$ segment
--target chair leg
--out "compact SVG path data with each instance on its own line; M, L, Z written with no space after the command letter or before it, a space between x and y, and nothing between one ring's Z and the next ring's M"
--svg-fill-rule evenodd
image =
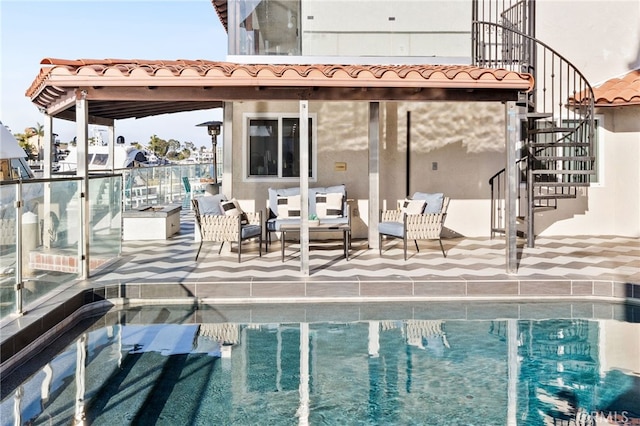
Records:
M441 239L437 240L439 241L442 252L444 257L446 258L446 254L442 243Z
M418 240L414 240L414 241L416 248L417 252L419 252L419 247L417 241Z
M220 256L224 243L224 241L222 242L221 243L218 253Z
M404 239L403 237L403 241L404 257L405 262L407 259L407 240L406 235Z
M379 233L379 254L381 257L382 253L382 234Z
M238 263L242 262L241 261L241 256L242 244L242 240L241 238L238 242Z
M200 243L195 259L196 262L198 259L199 254L202 246L202 242L203 243L201 239Z
M262 237L262 232L259 237L259 257L263 256L262 255L262 246L263 242Z

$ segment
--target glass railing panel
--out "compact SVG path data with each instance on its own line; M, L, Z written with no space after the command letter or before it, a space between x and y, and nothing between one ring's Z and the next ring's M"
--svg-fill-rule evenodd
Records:
M16 302L16 293L14 287L16 282L17 264L16 235L16 208L15 208L17 184L9 184L0 186L0 319L11 313L15 312Z
M24 202L22 217L22 267L24 286L23 299L25 306L63 284L77 278L80 271L79 241L81 240L81 216L80 179L57 179L47 182L23 183L22 195Z
M118 175L90 179L89 184L90 216L89 243L89 267L91 271L101 267L119 256L121 252L122 230L122 217L121 213L122 195L122 177Z

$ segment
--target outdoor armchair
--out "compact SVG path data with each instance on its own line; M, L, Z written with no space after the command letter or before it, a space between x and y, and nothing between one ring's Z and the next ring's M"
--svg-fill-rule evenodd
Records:
M225 242L238 244L238 262L241 262L242 242L257 238L259 242L259 257L262 253L262 211L254 212L243 212L235 199L228 201L222 195L197 197L191 201L200 235L200 243L195 260L197 260L204 241L215 242L220 242L219 255Z
M419 249L417 240L438 240L444 258L446 254L441 239L441 234L449 202L449 198L440 193L435 194L417 193L411 198L400 202L396 210L381 211L378 229L379 237L379 251L382 256L382 245L383 237L403 239L404 260L407 261L407 242L413 239L417 252Z

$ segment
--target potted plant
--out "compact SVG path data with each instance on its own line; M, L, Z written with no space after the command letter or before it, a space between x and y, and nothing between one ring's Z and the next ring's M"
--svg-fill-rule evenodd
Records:
M318 226L320 223L320 221L317 215L316 214L313 214L309 215L309 226Z

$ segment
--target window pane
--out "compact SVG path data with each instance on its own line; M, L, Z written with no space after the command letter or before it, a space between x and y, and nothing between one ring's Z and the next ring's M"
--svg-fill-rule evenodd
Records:
M249 176L265 176L278 174L278 123L277 119L253 119L249 121Z
M283 160L282 177L300 177L300 153L299 118L283 118L283 144L282 148L283 152L282 158ZM312 163L313 153L312 148L313 144L312 137L313 132L312 125L312 119L309 118L308 130L309 156L309 177L313 177Z
M230 55L300 55L299 27L300 15L300 0L290 0L269 1L261 0L234 0L227 3L229 43L228 50Z

